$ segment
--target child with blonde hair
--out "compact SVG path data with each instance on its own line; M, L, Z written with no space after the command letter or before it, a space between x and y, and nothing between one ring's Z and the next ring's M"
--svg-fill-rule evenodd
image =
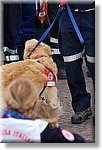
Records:
M2 114L2 118L0 118L0 138L1 142L7 142L5 143L12 142L23 142L38 143L36 142L43 143L84 143L85 141L80 135L73 133L72 133L65 129L62 129L58 127L53 127L45 120L41 116L38 112L39 108L39 96L37 90L31 81L23 79L18 79L16 80L15 80L9 85L5 95L4 98L6 104L6 108L4 109Z

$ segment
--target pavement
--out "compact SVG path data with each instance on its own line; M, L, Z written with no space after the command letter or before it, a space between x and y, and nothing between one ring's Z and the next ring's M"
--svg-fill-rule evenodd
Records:
M71 121L71 117L74 113L73 109L71 105L71 96L69 88L67 82L67 80L58 80L57 85L58 91L58 95L62 108L62 113L60 117L59 118L59 124L61 128L64 128L72 132L77 133L84 137L87 143L94 143L95 141L95 130L93 124L93 117L90 117L90 119L88 119L84 122L80 124L72 124ZM87 69L85 65L84 63L83 68L84 72L86 81L87 91L90 92L91 96L92 96L91 101L92 111L94 115L94 106L95 108L93 100L94 99L93 96L94 98L93 90L93 86L91 77L88 77L87 74Z

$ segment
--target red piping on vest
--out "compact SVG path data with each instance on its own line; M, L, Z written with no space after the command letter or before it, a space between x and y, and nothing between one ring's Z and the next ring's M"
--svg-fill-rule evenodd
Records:
M45 86L55 86L56 80L56 78L54 74L47 68L45 68L45 74L47 77L48 78L46 84L45 82Z

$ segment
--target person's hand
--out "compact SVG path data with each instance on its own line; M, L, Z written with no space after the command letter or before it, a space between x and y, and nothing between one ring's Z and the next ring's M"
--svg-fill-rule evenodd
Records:
M63 6L67 3L67 0L61 0L60 2L60 6L64 7Z

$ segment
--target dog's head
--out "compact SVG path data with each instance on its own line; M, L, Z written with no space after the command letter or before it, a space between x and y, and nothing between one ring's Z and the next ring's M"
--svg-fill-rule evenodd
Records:
M28 59L27 58L30 53L31 53L30 57L32 59L33 59L39 56L44 57L49 57L53 55L53 54L51 50L50 46L49 46L46 44L42 42L40 44L32 53L31 52L36 45L38 42L36 39L33 39L26 41L25 45L24 54L24 59Z

